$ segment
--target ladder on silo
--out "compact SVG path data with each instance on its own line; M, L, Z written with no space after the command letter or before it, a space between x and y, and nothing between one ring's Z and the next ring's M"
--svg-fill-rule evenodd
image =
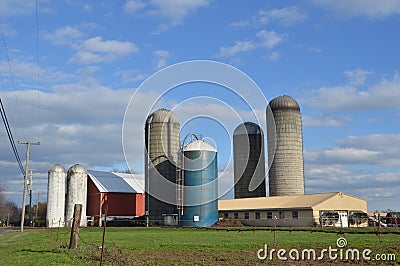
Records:
M182 173L183 169L182 164L182 156L183 154L181 150L178 153L178 160L176 170L176 202L178 211L182 216L183 214L183 182Z

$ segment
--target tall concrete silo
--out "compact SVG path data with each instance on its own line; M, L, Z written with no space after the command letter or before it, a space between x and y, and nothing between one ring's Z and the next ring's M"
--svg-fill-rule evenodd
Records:
M67 184L66 203L65 218L65 222L67 226L71 227L73 222L74 206L76 204L82 204L82 212L80 226L84 228L87 224L86 212L87 198L87 171L85 167L79 164L75 164L68 169L67 176Z
M186 226L201 226L199 227L211 226L218 221L218 181L217 150L209 144L201 140L194 140L188 144L183 148L184 158L182 166L183 170L182 178L184 185L184 195L182 199L184 207L183 210L183 216L181 221L181 225Z
M273 99L269 104L270 110L267 107L267 122L268 158L270 167L269 172L269 195L274 196L297 195L304 194L304 169L303 156L302 133L302 122L299 105L296 100L289 96L284 95Z
M164 215L177 215L176 185L177 169L178 155L180 147L180 125L178 120L169 110L163 109L159 109L148 116L145 126L145 144L146 148L145 157L145 188L147 193L146 198L146 211L150 224L160 225L164 224Z
M47 201L46 224L48 228L60 227L64 227L65 223L65 207L66 185L66 170L62 165L58 164L54 164L48 171L48 180Z
M264 135L261 128L257 124L250 122L246 122L239 125L235 130L233 134L233 145L234 167L234 192L235 198L266 197L265 166Z

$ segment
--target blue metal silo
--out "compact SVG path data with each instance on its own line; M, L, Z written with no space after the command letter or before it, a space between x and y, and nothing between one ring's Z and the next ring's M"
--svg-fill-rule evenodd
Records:
M202 227L211 226L218 221L218 183L217 150L212 146L202 140L198 140L196 139L183 147L184 158L182 164L183 171L182 180L184 185L182 202L183 204L183 215L181 218L181 225L186 226L198 226Z

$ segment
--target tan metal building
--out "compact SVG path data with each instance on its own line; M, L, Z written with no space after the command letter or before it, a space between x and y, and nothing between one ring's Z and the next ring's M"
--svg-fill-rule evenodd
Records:
M324 193L286 196L250 198L219 200L218 205L219 218L228 218L239 219L244 225L255 226L320 226L321 217L327 213L336 213L341 216L346 217L346 221L351 217L352 213L367 213L367 200L340 192ZM334 223L331 223L332 226L338 226ZM340 224L346 228L347 225Z

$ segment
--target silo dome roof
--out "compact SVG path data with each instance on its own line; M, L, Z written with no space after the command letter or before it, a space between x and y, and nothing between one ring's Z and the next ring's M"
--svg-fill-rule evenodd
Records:
M295 99L290 96L286 95L282 95L282 96L277 97L270 101L269 106L270 106L272 110L281 109L290 109L299 110L300 112L300 107L298 103Z
M163 108L158 110L157 110L148 116L146 123L161 123L170 122L179 124L179 122L175 115L169 110Z
M74 164L76 165L71 166L68 171L68 173L72 172L79 173L86 173L87 171L85 167L83 165L79 164Z
M206 151L217 152L216 148L211 145L207 143L202 140L195 140L189 143L184 147L184 151Z
M62 165L58 164L53 164L49 170L47 171L50 172L60 172L65 173L66 171L64 167Z
M245 122L236 127L233 134L236 135L249 135L258 134L262 134L262 130L261 130L260 126L252 122Z

